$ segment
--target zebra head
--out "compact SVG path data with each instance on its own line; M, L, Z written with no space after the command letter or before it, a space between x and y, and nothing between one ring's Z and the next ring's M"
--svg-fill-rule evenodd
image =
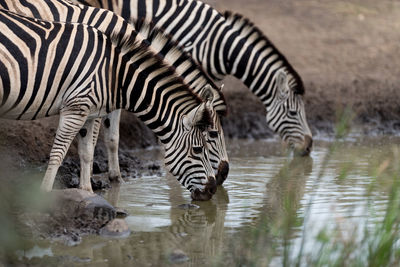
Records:
M226 179L229 171L229 162L227 154L226 149L223 130L221 124L220 116L224 115L226 112L226 105L219 105L218 103L220 99L220 93L213 88L209 85L206 85L203 89L200 94L201 98L205 100L208 107L211 112L210 114L212 123L207 127L206 136L207 147L209 151L209 155L211 164L215 172L217 185L221 185ZM221 86L220 91L223 86Z
M267 111L266 117L268 125L276 132L280 135L285 145L294 150L295 154L303 156L307 155L311 152L312 146L312 134L307 123L304 103L302 98L303 90L296 90L298 85L295 78L289 73L281 69L275 73L275 74L271 102Z
M206 102L202 103L180 118L178 129L180 132L176 134L176 138L172 140L166 145L165 158L166 167L174 176L178 177L178 181L191 192L192 199L197 200L209 200L216 191L216 181L213 169L210 163L209 153L206 140L206 129L211 123L211 111Z

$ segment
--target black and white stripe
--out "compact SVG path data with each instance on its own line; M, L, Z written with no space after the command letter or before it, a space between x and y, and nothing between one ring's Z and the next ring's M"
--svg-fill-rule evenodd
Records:
M304 88L300 77L285 58L257 27L241 15L228 12L222 14L203 2L190 0L117 0L113 1L103 0L74 0L82 3L109 9L119 14L126 19L134 20L143 19L151 21L158 27L163 29L188 51L213 79L219 80L228 75L233 75L242 81L262 102L266 108L268 125L281 136L283 140L291 146L296 148L303 154L308 154L312 144L312 135L306 120L303 100ZM284 88L278 88L278 77L285 78ZM287 96L284 102L276 96L283 90Z
M173 68L160 59L129 25L124 39L117 36L108 36L97 30L84 24L51 22L24 17L8 11L0 9L0 104L0 118L30 120L60 114L60 121L50 156L49 165L41 187L45 190L51 190L58 169L73 139L77 133L83 138L90 136L82 144L92 150L93 142L91 137L94 119L121 108L133 112L158 136L166 151L165 165L192 194L194 199L209 199L215 191L215 176L209 161L204 129L211 123L209 106L190 90ZM90 181L82 181L81 188L91 190ZM88 131L80 131L86 123ZM84 160L91 160L92 154Z

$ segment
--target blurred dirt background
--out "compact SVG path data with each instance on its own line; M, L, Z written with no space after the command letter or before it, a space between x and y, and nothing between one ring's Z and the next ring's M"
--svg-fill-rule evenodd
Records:
M300 1L292 0L208 0L207 2L222 12L228 9L245 15L253 21L287 58L302 77L306 88L305 100L308 120L314 135L332 134L338 113L346 107L350 108L355 114L354 124L363 133L369 134L394 133L400 130L400 12L400 1L390 0L352 0L348 1L304 0ZM21 166L21 162L44 165L47 161L57 124L57 117L33 122L20 122L0 120L0 158L12 155L14 159L13 163ZM232 78L224 80L226 97L229 105L229 115L223 121L225 133L228 137L249 138L263 138L273 136L265 123L263 106L241 83ZM121 128L121 145L120 154L126 154L129 149L158 144L153 134L130 114L125 114ZM96 149L96 160L100 171L104 171L106 159L101 139ZM74 143L68 157L65 172L72 172L77 165L76 147ZM127 166L133 160L126 155Z

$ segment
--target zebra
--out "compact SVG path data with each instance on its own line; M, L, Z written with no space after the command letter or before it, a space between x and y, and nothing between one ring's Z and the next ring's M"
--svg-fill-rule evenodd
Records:
M305 156L311 152L313 140L306 118L303 96L305 91L303 83L299 75L284 56L262 32L250 20L239 14L228 11L222 14L208 5L200 1L189 0L72 0L75 2L108 9L120 15L125 19L135 21L142 19L150 21L158 28L162 28L187 51L192 55L193 59L201 65L209 76L216 81L221 80L228 75L232 75L241 80L264 104L266 112L266 122L272 130L279 134L284 144L294 149L295 153Z
M165 166L191 193L192 198L196 200L209 200L216 191L216 182L213 170L209 161L208 150L205 143L205 129L212 123L210 114L212 109L210 101L204 101L192 91L171 66L157 56L143 39L133 29L127 34L130 38L122 39L117 36L108 36L92 27L78 23L51 22L23 16L0 8L0 118L18 120L32 120L56 115L60 115L59 124L51 151L48 166L41 187L45 191L51 191L55 176L73 139L77 134L80 144L79 149L93 151L93 131L94 119L121 108L132 112L148 126L158 137L165 149ZM92 192L90 180L81 181L80 188ZM87 153L83 160L90 163L94 153ZM207 96L213 94L205 90Z
M213 102L214 111L211 115L213 123L207 130L207 141L210 159L212 165L217 179L217 185L222 184L229 172L229 161L227 156L223 130L221 126L220 117L225 116L227 112L225 98L221 92L223 88L218 88L210 78L205 74L203 70L191 57L188 53L187 53L160 29L154 27L153 25L145 23L141 20L134 23L135 28L138 32L156 51L160 55L175 67L178 73L183 77L184 81L191 85L192 90L199 95L205 87L210 88L214 95L209 97ZM119 122L119 117L115 121Z
M108 35L112 34L122 36L119 38L130 38L126 34L127 23L121 18L109 11L82 5L74 5L68 2L61 0L45 0L41 1L35 0L0 0L0 7L30 17L34 17L52 21L57 21L80 22L96 28ZM226 104L221 91L203 72L190 57L182 53L175 53L167 60L179 61L182 66L186 66L191 72L183 69L182 74L177 67L178 73L191 79L189 82L194 84L194 92L200 94L206 82L214 95L213 107L217 112L211 114L213 123L210 126L207 132L207 143L211 162L217 178L218 183L225 180L229 170L229 166L224 137L219 116L226 115ZM109 176L111 180L120 180L121 176L119 167L118 154L119 126L120 110L117 110L105 116L104 125L105 125L104 132L106 147L108 152ZM156 40L160 40L164 39L163 43L166 43L171 51L179 51L175 48L176 44L158 34ZM96 118L93 128L93 140L95 146L100 126L100 120ZM92 162L86 167L86 161L81 161L81 169L89 171L81 172L81 176L90 176L90 169ZM79 149L81 159L91 152ZM192 78L193 73L198 73L199 77ZM163 57L162 51L158 54ZM155 33L155 28L150 31ZM154 46L157 46L157 42L155 42Z

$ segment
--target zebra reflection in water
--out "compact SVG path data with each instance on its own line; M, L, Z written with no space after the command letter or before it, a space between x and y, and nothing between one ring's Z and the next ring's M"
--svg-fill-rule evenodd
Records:
M243 245L252 238L259 238L263 245L259 247L266 252L279 241L276 236L271 234L271 229L282 226L283 218L290 213L296 215L299 208L301 208L300 202L304 195L305 185L312 171L313 161L310 157L285 160L280 170L273 176L268 181L265 185L264 197L260 206L253 208L251 214L247 217L240 219L242 224L231 229L226 223L233 218L227 218L229 211L229 191L221 187L211 201L205 202L194 202L194 204L199 205L200 209L182 209L177 206L186 203L188 199L181 187L176 184L171 176L161 178L166 180L166 187L161 190L166 193L166 199L161 203L154 203L153 199L147 209L152 209L154 213L153 217L161 218L165 208L160 209L158 216L156 211L162 207L168 207L168 225L139 231L134 231L128 239L120 240L116 243L106 244L102 249L93 249L94 244L87 246L90 251L87 255L108 258L110 262L117 264L126 264L130 262L140 265L150 264L161 265L169 262L171 253L178 249L187 256L187 265L200 265L209 264L211 260L219 259L226 264L235 264L234 260L242 255ZM142 215L144 219L151 212L142 210L137 214L131 214L139 220ZM260 236L253 236L251 231L262 226ZM151 199L151 193L141 196L146 199ZM129 198L125 196L123 201L126 206ZM227 250L232 252L226 255ZM140 188L140 182L136 185ZM166 206L164 202L169 202Z

